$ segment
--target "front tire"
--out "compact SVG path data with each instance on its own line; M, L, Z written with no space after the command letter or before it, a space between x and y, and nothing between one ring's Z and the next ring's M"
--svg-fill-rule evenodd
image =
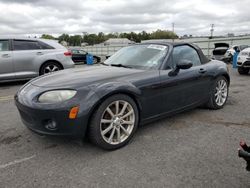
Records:
M207 104L207 107L215 110L223 108L227 100L228 96L229 89L228 88L228 84L229 86L227 79L223 76L219 76L215 81L212 92L211 92L209 100Z
M91 120L89 127L89 138L91 142L101 148L108 150L112 150L120 148L126 145L131 139L136 131L138 124L139 115L137 106L133 99L126 95L120 94L111 96L104 101L102 103L94 113Z
M243 75L247 75L249 72L249 68L238 67L238 70L239 74Z

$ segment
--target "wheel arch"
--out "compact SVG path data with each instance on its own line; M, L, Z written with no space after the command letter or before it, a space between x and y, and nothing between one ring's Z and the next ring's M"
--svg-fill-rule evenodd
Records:
M41 75L41 70L43 66L47 63L52 62L57 63L63 70L64 68L61 62L58 61L53 59L49 59L51 60L47 60L42 63L39 68L39 75Z
M228 74L227 73L224 73L220 75L224 77L225 77L228 83L229 86L230 84L230 78Z
M115 95L121 94L129 96L135 103L138 109L139 123L140 124L141 113L142 107L141 103L138 97L138 94L133 92L129 90L125 90L119 89L121 90L117 90L104 94L106 95L102 95L99 99L93 106L90 111L90 116L88 117L87 130L85 133L85 135L87 134L89 127L89 123L90 123L93 116L95 112L102 103L108 98Z

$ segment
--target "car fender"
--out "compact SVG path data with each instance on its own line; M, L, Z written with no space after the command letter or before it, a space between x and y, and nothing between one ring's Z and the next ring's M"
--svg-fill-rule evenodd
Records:
M108 97L115 94L126 94L133 98L137 104L140 110L141 108L141 103L139 99L140 94L141 96L141 91L135 86L132 84L128 82L107 82L109 83L104 83L97 86L92 86L92 88L93 90L100 99L99 103L100 102L101 102L107 98Z
M54 61L60 63L62 66L61 59L58 58L57 54L61 53L57 51L55 52L46 53L40 56L37 56L34 60L33 62L34 68L35 66L38 73L40 69L43 64L48 61Z
M228 71L227 65L224 62L216 60L213 60L216 65L216 69L214 69L214 66L211 66L212 69L213 67L213 71L211 71L213 76L213 78L214 80L218 78L219 76L223 76L227 79L229 84L230 84L230 77ZM212 65L211 63L210 65Z

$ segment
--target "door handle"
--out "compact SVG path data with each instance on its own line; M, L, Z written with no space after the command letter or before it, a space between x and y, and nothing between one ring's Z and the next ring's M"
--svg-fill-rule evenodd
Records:
M205 69L201 68L199 71L199 73L203 74L207 72Z
M3 54L2 57L5 58L9 58L12 57L8 54Z
M38 52L35 54L39 55L43 55L43 53L42 52Z

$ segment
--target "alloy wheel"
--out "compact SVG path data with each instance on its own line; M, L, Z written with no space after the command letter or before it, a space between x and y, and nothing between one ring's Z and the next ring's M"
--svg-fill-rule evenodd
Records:
M53 65L49 65L44 68L44 74L47 74L53 72L61 70L60 69L57 65L51 64Z
M135 124L135 113L133 108L132 105L125 101L121 100L118 100L113 102L104 110L100 123L100 129L102 137L108 144L115 145L119 144L125 141L131 134L134 128Z
M227 99L228 93L228 87L227 82L223 79L222 79L217 82L217 83L215 95L215 101L218 106L223 106Z

